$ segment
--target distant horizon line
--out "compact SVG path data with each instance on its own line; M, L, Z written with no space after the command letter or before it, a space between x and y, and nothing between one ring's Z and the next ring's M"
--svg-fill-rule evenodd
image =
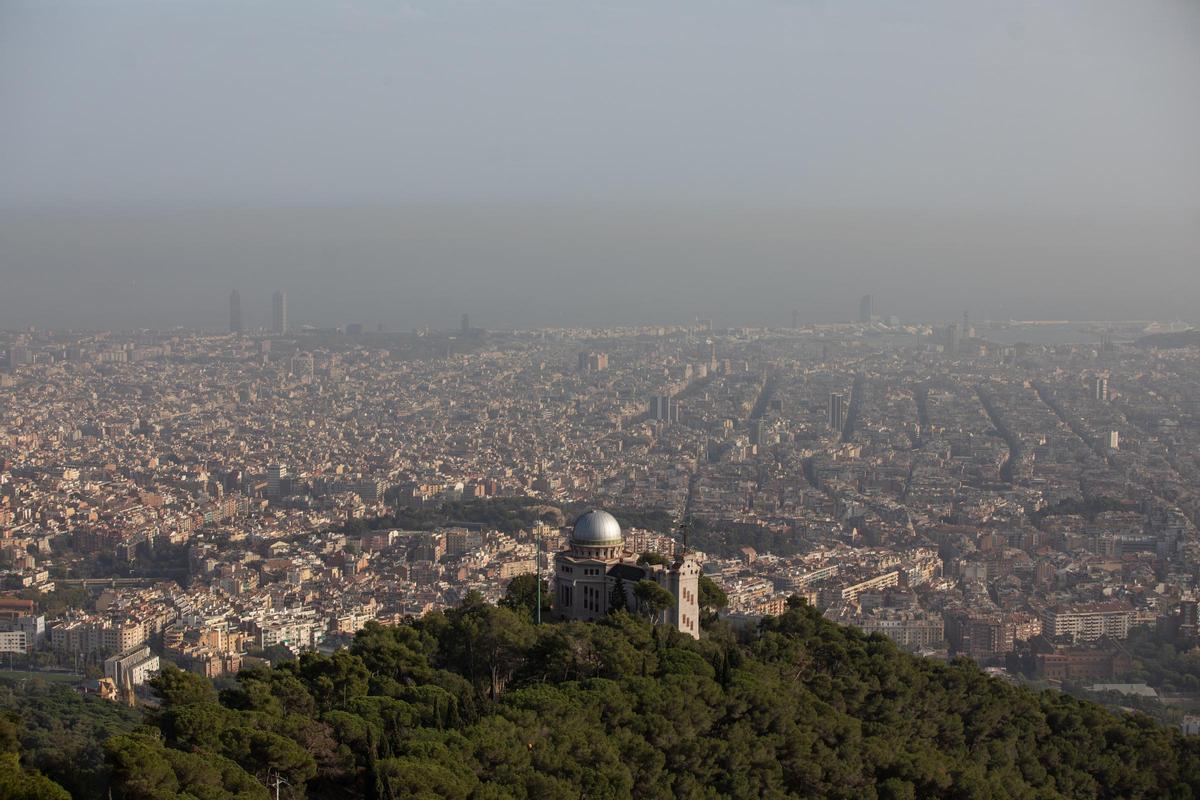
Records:
M803 212L921 217L986 215L995 220L1046 221L1047 208L1031 209L998 203L912 205L907 203L863 203L816 201L800 198L759 199L744 197L718 197L702 200L680 196L564 195L531 197L482 196L372 199L278 200L209 201L148 199L124 201L86 200L0 201L0 214L76 214L93 212L105 215L148 215L219 212L267 212L447 210L478 208L581 210L601 208L635 211L648 208L695 212L726 212L733 210L761 212ZM1186 223L1194 221L1194 213L1177 205L1149 206L1141 202L1118 205L1111 203L1093 206L1065 205L1052 209L1052 219L1144 220L1147 207L1155 211L1154 222L1167 221L1174 210Z
M0 333L15 335L34 333L192 333L218 336L253 335L280 337L305 333L340 333L344 335L389 334L409 334L425 331L437 333L463 333L461 326L436 327L429 325L420 325L401 329L385 325L381 331L377 326L384 323L349 322L331 326L321 326L308 323L292 326L282 334L265 325L234 331L215 326L180 326L167 328L145 327L85 327L81 328L32 326L0 329ZM684 323L676 322L601 325L559 326L542 326L526 328L471 326L472 331L503 333L533 333L549 331L620 331L662 328L718 333L723 331L750 330L765 332L829 328L866 328L878 323L851 320L829 322L803 322L797 327L787 325L733 324L707 328L695 322ZM1046 327L1067 325L1112 326L1162 326L1186 331L1196 329L1197 323L1177 319L1168 321L1160 319L1060 319L1046 320L988 319L968 324L972 326ZM937 320L901 320L897 326L918 326L941 327L960 324L960 320L950 319ZM363 327L361 334L345 334L344 329L355 324Z

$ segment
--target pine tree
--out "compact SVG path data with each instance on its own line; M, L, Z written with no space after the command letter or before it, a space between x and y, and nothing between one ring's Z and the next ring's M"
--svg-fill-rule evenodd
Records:
M610 594L609 603L609 613L614 613L628 610L628 605L624 582L620 577L616 577L614 584Z

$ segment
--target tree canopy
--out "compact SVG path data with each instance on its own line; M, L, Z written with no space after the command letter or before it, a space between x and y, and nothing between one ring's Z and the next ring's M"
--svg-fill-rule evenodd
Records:
M728 606L728 598L725 592L709 576L701 575L698 582L698 600L703 616L703 622L709 624L715 620L718 612Z
M538 604L539 579L536 574L531 573L514 577L507 586L505 596L500 605L504 606L518 612L527 614L530 618L534 618ZM551 598L548 580L541 578L540 583L541 608L544 616L548 616L551 609Z
M633 591L637 601L637 608L650 619L656 618L662 611L675 606L675 599L673 595L654 580L643 579L636 582Z
M1200 742L1139 715L1120 716L1058 692L1034 692L989 677L965 659L946 664L905 655L884 637L834 625L800 602L741 635L717 621L699 641L621 610L598 621L532 625L528 614L485 603L473 594L460 607L392 627L369 624L346 650L241 671L233 685L217 694L206 680L169 668L153 684L162 702L137 725L115 729L102 745L107 772L97 777L93 797L111 789L113 798L266 798L279 778L281 797L342 798L728 797L741 798L1179 798L1200 795ZM70 767L43 770L54 780L66 781ZM12 758L0 766L0 782L13 775ZM33 774L18 764L20 781Z

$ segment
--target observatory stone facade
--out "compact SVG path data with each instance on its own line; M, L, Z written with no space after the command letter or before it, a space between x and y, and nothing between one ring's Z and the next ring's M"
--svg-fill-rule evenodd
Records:
M649 578L674 596L675 606L659 612L658 623L671 625L683 633L699 638L699 609L698 596L699 564L685 553L676 556L668 565L637 564L637 555L626 550L620 525L613 516L602 510L591 510L580 516L575 522L567 550L556 554L552 605L555 616L560 619L595 620L609 613L617 587L623 587L626 608L637 611L638 602L633 590L639 581Z

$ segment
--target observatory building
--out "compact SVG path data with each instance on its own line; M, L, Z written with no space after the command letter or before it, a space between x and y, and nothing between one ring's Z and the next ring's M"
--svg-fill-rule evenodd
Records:
M603 510L590 510L579 517L574 524L567 549L555 555L553 612L559 619L592 620L602 617L609 612L617 591L623 591L627 609L636 610L639 603L633 591L640 580L652 580L671 594L675 601L674 607L660 611L658 621L699 639L699 609L698 596L699 564L685 553L676 556L669 565L637 564L637 554L626 551L621 527L613 516Z

